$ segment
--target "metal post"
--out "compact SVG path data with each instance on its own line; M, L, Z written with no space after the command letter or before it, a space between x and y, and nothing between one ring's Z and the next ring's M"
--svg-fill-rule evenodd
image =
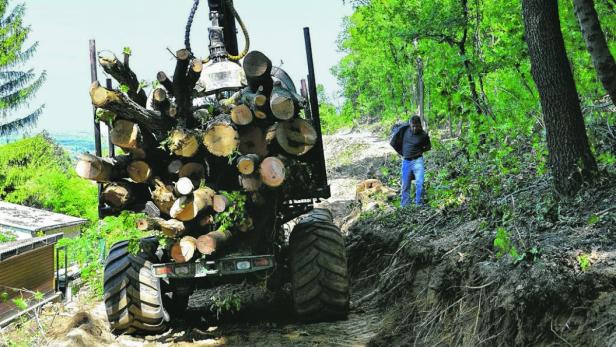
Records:
M309 27L304 28L304 34L308 67L308 86L310 110L311 115L319 141L317 143L314 150L318 152L318 157L320 169L324 176L322 179L322 188L325 190L322 198L329 198L331 195L327 183L326 168L323 147L323 143L319 110L313 60L310 34Z
M96 156L101 157L102 155L101 145L100 124L96 118L96 107L93 107L94 136L95 140L95 148ZM93 83L97 80L96 49L95 40L91 39L89 42L90 57L91 77L91 82ZM102 203L101 205L102 199L101 200L102 191L102 184L98 183L98 215L101 219Z
M111 140L111 130L108 125L108 141L109 157L114 157L115 155L115 149L114 145ZM113 89L112 82L113 81L109 78L107 78L106 81L106 88L109 89ZM126 66L128 65L126 64L125 64Z

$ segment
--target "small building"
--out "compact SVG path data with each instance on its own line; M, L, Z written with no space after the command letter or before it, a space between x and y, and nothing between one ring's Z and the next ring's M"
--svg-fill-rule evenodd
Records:
M0 231L9 231L17 236L18 240L31 238L37 236L61 233L68 238L77 237L80 233L81 226L87 222L87 219L78 218L35 208L0 201Z
M40 292L44 298L38 302L28 302L32 306L38 306L57 298L61 295L56 290L55 282L54 245L64 235L61 233L4 243L0 243L0 294L8 295L8 301L0 300L0 327L4 326L18 316L19 310L10 300L21 296L27 301L32 298L33 293ZM20 291L13 290L20 289Z

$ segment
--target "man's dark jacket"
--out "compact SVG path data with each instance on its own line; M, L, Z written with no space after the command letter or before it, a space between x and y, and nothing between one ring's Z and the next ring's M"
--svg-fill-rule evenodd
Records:
M411 125L407 122L403 123L399 123L394 125L390 136L390 144L399 155L403 155L402 151L404 136L406 130Z

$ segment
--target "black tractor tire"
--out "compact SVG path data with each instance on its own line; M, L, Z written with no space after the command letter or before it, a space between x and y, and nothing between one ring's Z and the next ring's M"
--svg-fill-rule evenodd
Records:
M323 209L314 209L313 211L303 216L294 227L289 240L290 267L294 309L295 313L300 320L310 322L344 319L349 313L350 287L344 239L338 227L333 223L331 211Z
M164 307L160 282L159 278L154 277L152 270L152 262L156 262L155 250L158 244L155 238L145 238L140 241L140 251L135 256L128 251L128 241L122 241L114 244L111 248L104 267L104 300L108 319L112 331L116 334L137 334L144 335L161 333L166 330L166 324L169 320L169 316Z

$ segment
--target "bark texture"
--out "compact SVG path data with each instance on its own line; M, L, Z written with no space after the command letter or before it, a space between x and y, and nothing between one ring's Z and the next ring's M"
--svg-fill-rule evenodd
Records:
M614 105L616 105L616 63L609 49L595 9L593 0L574 0L574 11L580 25L581 31L601 83L608 93Z
M531 62L531 71L539 92L546 130L547 144L549 152L549 161L556 189L560 194L571 195L578 191L583 181L591 178L597 170L596 162L590 150L575 84L569 64L566 53L558 15L557 1L523 0L522 4L525 30Z

